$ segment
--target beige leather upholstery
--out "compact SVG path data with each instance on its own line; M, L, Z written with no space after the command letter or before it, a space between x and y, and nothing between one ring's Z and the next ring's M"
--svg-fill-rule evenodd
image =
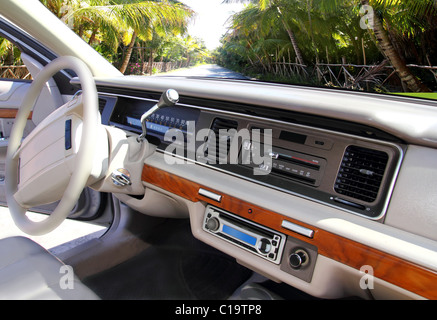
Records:
M28 238L22 237L11 237L0 240L0 299L16 300L27 299L37 300L46 299L65 299L69 300L78 299L98 299L98 296L83 284L71 273L71 268L67 267L59 260L39 245Z

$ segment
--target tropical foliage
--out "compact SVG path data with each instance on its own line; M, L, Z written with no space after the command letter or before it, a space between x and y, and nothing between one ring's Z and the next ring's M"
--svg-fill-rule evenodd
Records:
M2 38L0 38L0 65L20 65L21 63L19 50L10 42L6 39Z
M177 61L179 67L203 62L210 57L202 41L187 35L187 25L194 13L189 7L177 1L171 0L152 0L148 1L140 0L40 0L50 11L63 21L85 41L92 46L123 73L152 73L152 63L157 60L166 62ZM21 64L19 57L19 51L8 41L0 38L0 52L1 64L10 65ZM147 63L148 69L144 68ZM130 61L132 65L128 68Z
M137 42L146 42L152 48L156 49L156 36L164 37L184 34L189 20L193 14L192 10L178 1L166 0L145 1L137 0L41 0L51 11L66 23L79 35L109 60L117 64L121 72L125 72ZM151 50L152 55L155 50Z
M437 38L437 6L433 0L273 0L251 0L244 10L232 16L232 26L222 40L222 45L217 54L218 61L225 66L257 76L270 77L275 63L282 62L294 63L307 66L311 73L311 67L321 62L342 64L345 60L350 64L378 64L385 60L392 66L405 89L409 91L428 91L435 88L435 80L431 73L418 72L407 67L409 63L424 65L436 65ZM294 79L302 82L311 83L317 80L314 76ZM239 0L225 0L225 2L234 2Z
M223 0L223 3L238 2L246 3L244 10L231 16L229 31L223 36L221 47L211 56L202 40L187 35L187 25L195 13L189 7L175 0L39 0L82 38L125 74L152 74L156 63L170 63L176 67L185 67L214 59L217 63L256 78L297 83L337 86L334 81L327 82L318 65L341 65L344 74L353 73L354 66L379 66L371 70L385 74L384 86L376 80L378 75L370 74L370 79L362 76L369 90L423 91L437 90L437 73L435 69L421 69L416 66L437 66L437 5L435 0ZM0 61L2 65L15 65L20 63L18 50L6 40L0 39ZM292 75L280 71L292 66L301 70ZM337 71L332 66L330 77Z

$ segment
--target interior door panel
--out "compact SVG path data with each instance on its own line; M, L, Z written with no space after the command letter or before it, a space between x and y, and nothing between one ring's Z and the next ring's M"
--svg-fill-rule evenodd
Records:
M5 160L8 143L8 139L19 107L21 104L22 100L31 84L31 82L24 80L0 79L0 204L6 204L5 188L4 184L5 172ZM24 133L24 137L35 127L31 119L32 115L31 113Z

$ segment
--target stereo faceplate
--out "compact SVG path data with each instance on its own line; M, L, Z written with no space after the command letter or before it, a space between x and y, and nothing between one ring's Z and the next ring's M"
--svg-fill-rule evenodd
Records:
M270 261L276 264L280 263L286 239L285 235L278 232L257 224L215 207L207 206L205 213L203 224L203 230L209 233L233 244L254 254Z

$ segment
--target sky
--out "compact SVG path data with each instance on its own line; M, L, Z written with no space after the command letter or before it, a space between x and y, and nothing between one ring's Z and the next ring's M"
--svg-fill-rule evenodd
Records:
M197 14L193 21L189 27L189 34L203 39L205 44L208 49L212 50L220 45L220 38L226 31L226 21L232 14L243 9L244 5L240 3L226 4L222 4L223 0L180 0L193 9Z

